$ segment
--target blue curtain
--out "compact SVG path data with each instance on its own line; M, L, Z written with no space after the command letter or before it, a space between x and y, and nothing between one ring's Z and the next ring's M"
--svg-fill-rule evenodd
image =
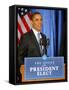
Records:
M32 12L40 12L43 18L42 32L46 35L47 39L48 37L50 41L50 44L47 50L47 55L50 56L58 56L60 52L61 44L61 40L62 30L62 26L63 20L62 22L62 17L63 13L62 15L62 10L51 10L47 9L49 10L43 9L32 9Z

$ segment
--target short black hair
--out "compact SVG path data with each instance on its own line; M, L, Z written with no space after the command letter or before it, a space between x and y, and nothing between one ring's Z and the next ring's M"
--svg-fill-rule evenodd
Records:
M30 19L33 20L33 17L37 14L42 15L38 12L34 12L33 14L32 12Z

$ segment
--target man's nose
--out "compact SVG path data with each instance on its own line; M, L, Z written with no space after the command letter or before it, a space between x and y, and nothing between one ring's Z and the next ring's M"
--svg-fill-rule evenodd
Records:
M42 25L42 22L40 20L39 24Z
M41 25L42 21L41 20L38 21Z

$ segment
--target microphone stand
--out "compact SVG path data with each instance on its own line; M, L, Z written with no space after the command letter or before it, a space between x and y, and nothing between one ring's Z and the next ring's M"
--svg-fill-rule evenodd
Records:
M47 49L49 45L49 39L43 40L44 39L40 39L41 51L42 49L42 45L43 47L43 52L42 57L46 58L47 56ZM46 42L45 43L45 41L46 41Z

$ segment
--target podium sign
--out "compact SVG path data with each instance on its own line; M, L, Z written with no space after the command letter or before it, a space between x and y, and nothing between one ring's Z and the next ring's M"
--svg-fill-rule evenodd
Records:
M47 78L46 79L52 78L56 79L55 78L59 79L60 78L64 78L64 57L49 57L45 58L41 57L31 57L29 58L25 58L24 61L25 68L24 72L25 70L24 75L25 73L24 77L25 75L25 80L32 80L43 79Z

